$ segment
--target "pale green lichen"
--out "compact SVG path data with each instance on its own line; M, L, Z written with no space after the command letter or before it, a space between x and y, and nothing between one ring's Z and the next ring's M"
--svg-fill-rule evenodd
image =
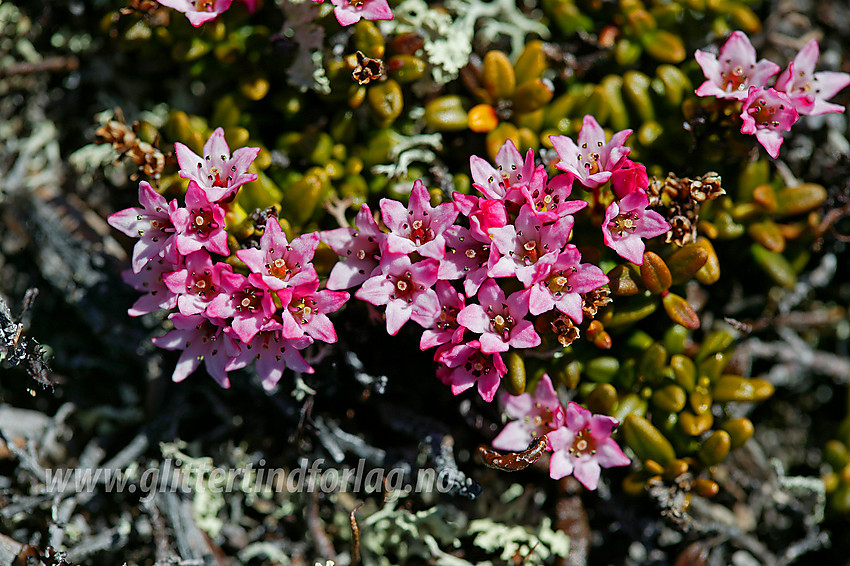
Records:
M233 460L228 468L215 467L213 459L209 457L191 457L185 453L185 443L181 441L173 443L161 443L162 457L173 460L182 477L179 483L192 491L193 517L197 526L211 537L216 538L223 527L230 520L225 516L225 507L228 501L234 503L233 493L242 493L245 504L251 507L258 498L269 500L276 496L267 476L259 479L250 457L242 447L235 447L231 453ZM294 507L290 501L285 500L273 510L272 514L278 517L289 515L294 511Z
M303 91L311 89L321 93L328 94L331 90L329 81L324 69L323 52L325 33L323 28L316 23L320 15L320 5L308 0L282 0L278 2L286 18L281 34L285 37L291 39L297 47L295 58L287 70L287 78L290 85Z
M445 5L446 11L432 9L425 0L405 0L394 9L395 19L381 24L384 35L414 31L425 37L424 51L431 66L431 79L438 85L446 84L457 77L461 68L466 65L472 52L473 41L477 33L483 39L491 42L500 36L508 36L511 46L511 57L517 57L524 47L527 36L533 34L543 38L550 37L549 29L538 21L527 17L512 0L496 0L489 2L478 0L448 0Z
M390 151L390 164L372 166L372 172L377 175L385 175L391 179L399 178L406 175L409 167L413 162L432 163L437 159L436 151L442 151L442 136L438 133L407 136L393 132L394 143Z
M370 515L360 523L361 550L370 555L371 563L389 566L394 563L386 556L391 555L403 563L415 558L434 561L434 563L450 566L469 565L464 561L458 562L443 549L448 548L458 548L461 544L457 535L465 531L466 519L464 514L451 505L443 504L413 513L405 509L398 509L401 498L388 501L384 507Z
M488 518L474 520L469 524L469 533L477 533L473 543L477 546L491 553L501 550L500 558L505 561L510 561L521 556L524 564L532 565L537 564L542 565L548 559L553 556L564 558L569 555L570 541L569 537L562 531L556 531L551 528L551 519L544 517L536 530L523 526L510 526L496 522Z

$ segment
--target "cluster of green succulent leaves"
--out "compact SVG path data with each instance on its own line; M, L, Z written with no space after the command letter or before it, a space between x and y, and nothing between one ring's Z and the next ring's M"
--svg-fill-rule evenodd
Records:
M226 219L233 245L253 236L252 210L273 207L280 212L288 236L333 226L337 217L386 196L404 201L415 179L424 177L435 202L450 198L451 190L469 192L468 159L470 153L492 156L508 138L521 150L551 150L549 135L575 135L587 113L609 130L633 129L631 158L643 162L661 181L669 174L694 177L717 171L727 194L704 204L694 220L699 236L694 242L658 246L643 267L607 262L601 266L611 277L612 304L600 310L595 336L562 348L554 338L544 345L552 357L511 360L510 390L530 390L545 371L572 390L593 411L614 416L622 422L620 437L643 462L643 469L626 478L625 487L636 492L650 479L673 480L687 472L703 478L696 492L712 495L711 469L753 434L752 422L732 417L726 404L762 402L772 394L772 386L762 379L741 377L727 366L735 342L731 328L699 329L699 315L685 298L697 289L730 286L724 268L743 244L764 276L751 278L765 293L773 283L790 289L806 264L825 189L809 183L786 187L767 158L756 158L758 149L729 125L729 115L717 101L696 98L692 89L702 76L690 54L710 37L722 38L732 28L756 33L761 26L750 1L704 0L598 2L594 0L543 0L533 16L541 19L548 36L536 38L531 33L521 48L495 24L475 15L491 4L476 0L426 4L412 0L394 4L396 20L378 24L365 20L343 31L313 3L282 1L279 8L267 4L268 21L236 9L197 31L175 16L166 26L149 14L128 14L105 22L121 39L120 46L142 58L171 58L190 91L209 103L193 103L191 113L174 105L161 129L142 124L141 135L167 149L178 140L199 154L211 130L222 125L230 148L249 145L263 148L252 168L259 180L245 185ZM387 76L361 85L352 79L358 53L383 61ZM157 183L163 192L179 194L185 187L170 164ZM454 48L471 53L471 63L458 71L445 66L445 55ZM325 38L318 55L305 56L299 37ZM327 274L331 262L319 253L316 268ZM590 226L576 225L576 241ZM522 23L534 20L514 7Z

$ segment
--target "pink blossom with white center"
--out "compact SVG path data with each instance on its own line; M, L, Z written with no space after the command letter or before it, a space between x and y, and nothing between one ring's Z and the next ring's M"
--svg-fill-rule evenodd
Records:
M630 148L623 145L633 130L629 129L615 133L606 143L605 132L592 115L585 115L577 144L571 138L564 136L549 136L560 161L555 164L557 168L574 175L585 188L592 190L608 181L612 173L620 167L630 152Z
M712 96L723 99L746 100L750 86L763 87L771 77L780 71L780 66L763 58L756 63L756 52L747 35L740 31L735 31L730 36L717 55L699 50L695 51L695 58L701 67L707 80L695 91L698 96Z
M485 195L486 199L509 200L517 200L517 191L519 187L529 183L535 170L533 150L529 149L524 159L512 140L508 139L500 148L495 159L496 165L495 169L487 160L474 155L470 157L470 168L474 186Z
M187 18L193 26L197 27L210 20L215 18L230 7L232 0L156 0L162 5L176 10L185 14Z
M529 310L532 315L537 315L550 311L553 307L566 314L576 323L581 323L583 315L581 294L589 292L608 283L608 278L598 266L586 263L580 263L581 255L577 248L572 245L568 245L564 252L559 255L555 261L545 272L541 273L531 290L529 300Z
M647 189L649 182L648 176L646 168L643 164L626 159L621 167L613 173L610 179L611 187L617 199L622 199L628 194L638 189Z
M528 314L529 290L515 292L506 298L504 292L493 279L488 279L481 287L477 296L480 304L467 305L457 316L457 322L471 331L482 335L479 339L481 351L486 354L505 352L511 347L518 349L535 347L541 343L541 339L534 329L533 324L524 318Z
M260 240L260 248L243 249L236 252L237 257L247 265L252 273L258 274L266 286L274 291L310 282L318 277L315 269L311 263L319 243L319 235L316 231L302 235L288 242L277 220L272 217L267 220L264 232Z
M200 250L186 256L184 265L179 269L163 275L164 283L171 293L177 294L177 306L180 312L185 315L199 314L205 311L208 305L221 291L221 276L223 272L232 273L232 266L223 262L213 263L211 258L205 250Z
M203 190L209 202L218 202L233 196L243 184L258 179L256 174L248 173L248 169L260 151L260 148L250 147L236 149L231 156L229 147L225 140L223 128L217 128L205 143L203 157L197 155L182 143L175 143L175 152L180 167L179 175L196 183Z
M171 263L178 263L179 255L176 245L176 233L170 216L179 208L175 199L169 203L145 181L141 181L139 187L139 201L142 207L133 207L116 212L108 217L108 224L130 237L140 238L134 247L131 265L134 272L139 273L152 259L160 257Z
M221 292L207 305L206 313L210 316L223 319L232 318L230 325L239 339L244 343L248 343L261 330L266 329L270 324L275 322L272 318L276 311L276 307L270 290L263 285L261 280L247 278L238 273L222 271L220 275ZM282 304L287 304L291 299L292 289L285 289L276 292Z
M137 299L128 311L129 316L135 317L150 313L160 309L170 310L177 305L177 296L167 288L163 280L163 274L173 271L177 266L161 258L154 258L144 266L139 273L135 273L131 270L122 271L121 275L123 280L134 289L146 293Z
M504 201L500 199L487 199L455 192L453 197L462 215L467 216L470 224L469 230L478 238L484 240L489 240L489 229L507 225L507 212Z
M483 282L487 278L488 262L490 254L491 242L489 237L483 237L461 226L452 226L445 232L446 246L446 256L440 263L438 278L442 280L452 280L464 277L464 290L467 296L473 296Z
M224 211L222 207L209 201L200 187L190 181L185 197L186 208L178 208L171 213L171 218L177 234L176 239L176 245L179 252L184 255L203 249L224 256L230 255L229 249L227 245L227 234L224 229Z
M435 358L440 364L436 372L437 377L445 384L450 386L453 394L457 395L470 388L477 382L479 395L487 402L492 401L499 386L502 376L506 374L507 369L499 353L482 353L479 341L472 341L468 343L443 346L439 349Z
M571 215L587 206L587 202L583 200L569 200L574 176L568 173L558 175L550 180L543 166L540 166L535 172L530 183L520 189L528 204L542 222L552 222L563 216Z
M416 180L410 194L408 207L397 201L390 199L381 199L380 206L383 220L390 231L386 240L386 251L395 254L407 254L416 252L425 257L441 260L445 255L443 232L452 225L458 214L458 207L453 203L445 203L433 208L430 204L430 195L421 180Z
M345 227L322 232L320 237L341 259L333 267L326 285L328 289L338 290L360 285L379 270L379 264L381 257L381 249L386 239L386 234L380 230L368 206L363 204L355 219L356 229Z
M465 298L463 294L456 291L449 282L441 280L436 282L436 292L440 307L439 315L432 328L424 330L420 342L420 350L426 350L447 343L457 344L462 341L465 329L457 323L457 315L465 306Z
M574 221L573 216L562 216L553 223L545 226L529 205L523 205L514 224L489 230L494 245L490 255L488 275L492 277L503 277L516 276L526 288L530 287L540 271L553 262L568 240Z
M815 73L814 69L819 56L819 47L817 41L813 39L800 50L786 70L781 73L777 79L774 87L777 91L786 93L790 98L799 114L808 115L817 115L835 112L844 112L845 108L839 105L826 102L850 84L850 74L839 72L826 71Z
M670 230L671 226L659 213L647 209L649 202L646 192L640 188L627 195L619 201L614 201L607 207L602 225L604 243L622 257L637 265L642 265L645 248L643 238L650 238L664 234Z
M533 394L526 393L516 396L504 392L500 397L508 416L516 420L510 421L493 441L492 446L498 450L520 451L525 450L531 441L564 425L565 410L561 405L550 378L548 374L544 374L538 383Z
M749 95L744 103L741 115L743 122L741 129L742 134L754 134L759 143L763 146L772 158L777 158L783 141L782 132L790 130L792 126L799 119L799 115L793 103L787 95L772 88L764 89L751 86Z
M299 351L310 345L311 341L308 337L292 340L282 338L280 332L276 330L263 331L253 337L249 343L242 344L241 352L231 360L226 369L231 370L240 369L254 363L263 386L267 390L272 390L282 377L284 369L288 368L296 372L310 374L315 373L313 369L304 359Z
M203 360L207 372L223 387L228 388L230 384L227 374L229 370L226 366L239 352L239 346L222 330L225 325L223 320L211 318L204 315L185 315L173 312L168 319L173 323L174 329L163 336L153 339L153 343L162 349L182 351L172 376L174 382L182 381L196 370Z
M347 26L356 23L361 19L374 20L393 20L393 13L389 5L386 0L330 0L334 6L334 13L340 25Z
M387 330L390 335L395 335L406 322L411 319L425 328L432 327L440 313L439 300L433 288L437 280L438 262L432 258L412 264L408 256L389 254L382 258L381 272L368 279L355 294L357 298L377 306L386 305L386 316Z
M306 334L313 339L329 343L337 342L337 336L333 325L327 315L340 309L349 298L349 293L325 290L318 291L318 279L292 288L292 297L282 315L283 325L282 334L284 338L298 338ZM290 334L287 330L290 326L289 319L294 323L297 333Z
M586 489L595 490L598 486L601 469L630 465L630 459L624 454L615 440L611 436L619 421L606 415L593 414L576 403L570 401L565 412L565 425L548 434L549 445L553 452L550 462L550 476L554 479L560 479L572 474Z

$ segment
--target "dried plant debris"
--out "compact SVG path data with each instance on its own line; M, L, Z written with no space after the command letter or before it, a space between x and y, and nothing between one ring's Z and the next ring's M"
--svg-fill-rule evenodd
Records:
M28 289L23 300L19 315L15 318L11 312L6 298L0 295L0 359L4 367L24 366L31 377L44 387L53 387L54 384L48 364L46 349L35 340L24 334L24 329L28 326L29 312L38 294L38 289Z

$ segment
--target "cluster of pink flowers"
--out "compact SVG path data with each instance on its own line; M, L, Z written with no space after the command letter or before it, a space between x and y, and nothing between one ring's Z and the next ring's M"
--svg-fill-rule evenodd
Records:
M590 491L597 488L602 468L626 466L631 462L611 436L618 423L616 419L603 415L595 415L575 402L569 402L565 409L560 402L549 376L544 374L536 388L534 394L524 393L518 396L503 394L502 399L506 414L514 420L508 423L492 443L496 449L518 451L524 450L532 441L546 434L548 442L546 450L553 452L550 460L550 476L554 479L560 479L571 474Z
M356 23L362 19L375 20L393 20L393 13L386 0L330 0L334 7L334 14L341 25L346 26ZM229 9L234 0L156 0L161 4L183 13L194 27L198 27ZM243 0L251 13L255 12L258 0ZM324 0L313 0L320 3Z
M127 283L145 294L128 311L134 317L162 309L177 309L169 317L175 329L153 342L164 349L183 350L172 377L175 382L183 380L203 363L209 373L221 386L229 387L228 372L254 363L266 389L274 387L286 367L302 372L313 373L300 352L315 340L331 343L336 341L336 334L327 314L338 310L348 299L348 293L318 289L320 280L311 262L319 241L318 233L306 234L288 241L275 217L268 218L258 248L238 249L234 254L249 270L244 275L223 260L231 255L225 225L226 208L242 185L258 177L248 171L260 148L240 148L231 153L220 128L213 133L205 145L203 158L179 142L175 146L181 177L189 180L183 207L175 199L168 202L146 182L139 183L139 206L116 212L107 219L112 226L137 240L133 251L132 268L123 274Z
M670 227L657 212L648 210L646 169L626 159L629 149L622 145L630 132L619 132L606 145L605 133L589 115L579 136L579 147L567 138L553 138L564 172L549 179L544 165L535 166L532 150L524 158L509 139L498 152L495 166L477 156L470 157L473 184L483 196L454 193L454 201L431 207L429 192L420 180L413 185L408 206L390 199L381 199L380 214L388 232L382 231L366 204L358 213L354 227L325 231L321 238L343 259L334 266L327 284L328 289L359 287L354 296L375 306L385 306L387 331L393 336L411 319L423 328L420 349L436 348L437 376L457 394L476 385L480 396L491 402L507 369L500 355L510 349L534 348L542 342L533 324L534 317L556 310L578 324L583 320L582 295L609 283L607 277L597 265L582 263L580 250L569 242L576 212L586 207L587 201L569 199L575 178L593 190L612 179L622 197L609 205L602 228L605 244L630 261L642 263L644 239L665 233Z
M607 142L604 131L593 116L585 115L577 143L565 136L549 136L559 158L556 167L564 171L588 190L597 191L608 181L615 199L607 206L602 224L604 243L622 257L637 265L642 265L645 248L644 240L664 234L671 229L670 224L657 212L647 209L649 201L646 191L649 181L645 166L627 159L631 149L623 144L633 130L625 130L615 133Z
M156 0L161 4L185 14L187 18L193 26L198 27L210 20L214 19L219 15L229 9L233 0ZM256 10L257 0L243 0L251 14Z
M768 86L769 80L780 72L780 66L773 62L763 59L756 61L756 52L747 35L740 31L735 31L721 48L718 56L698 49L694 55L707 80L695 91L698 96L709 96L742 102L741 118L742 122L741 133L754 135L771 157L777 158L783 140L782 132L789 131L800 115L818 115L833 112L843 112L845 107L827 102L850 83L850 74L837 72L814 72L819 53L817 40L812 40L802 48L786 69L779 74L773 86Z

